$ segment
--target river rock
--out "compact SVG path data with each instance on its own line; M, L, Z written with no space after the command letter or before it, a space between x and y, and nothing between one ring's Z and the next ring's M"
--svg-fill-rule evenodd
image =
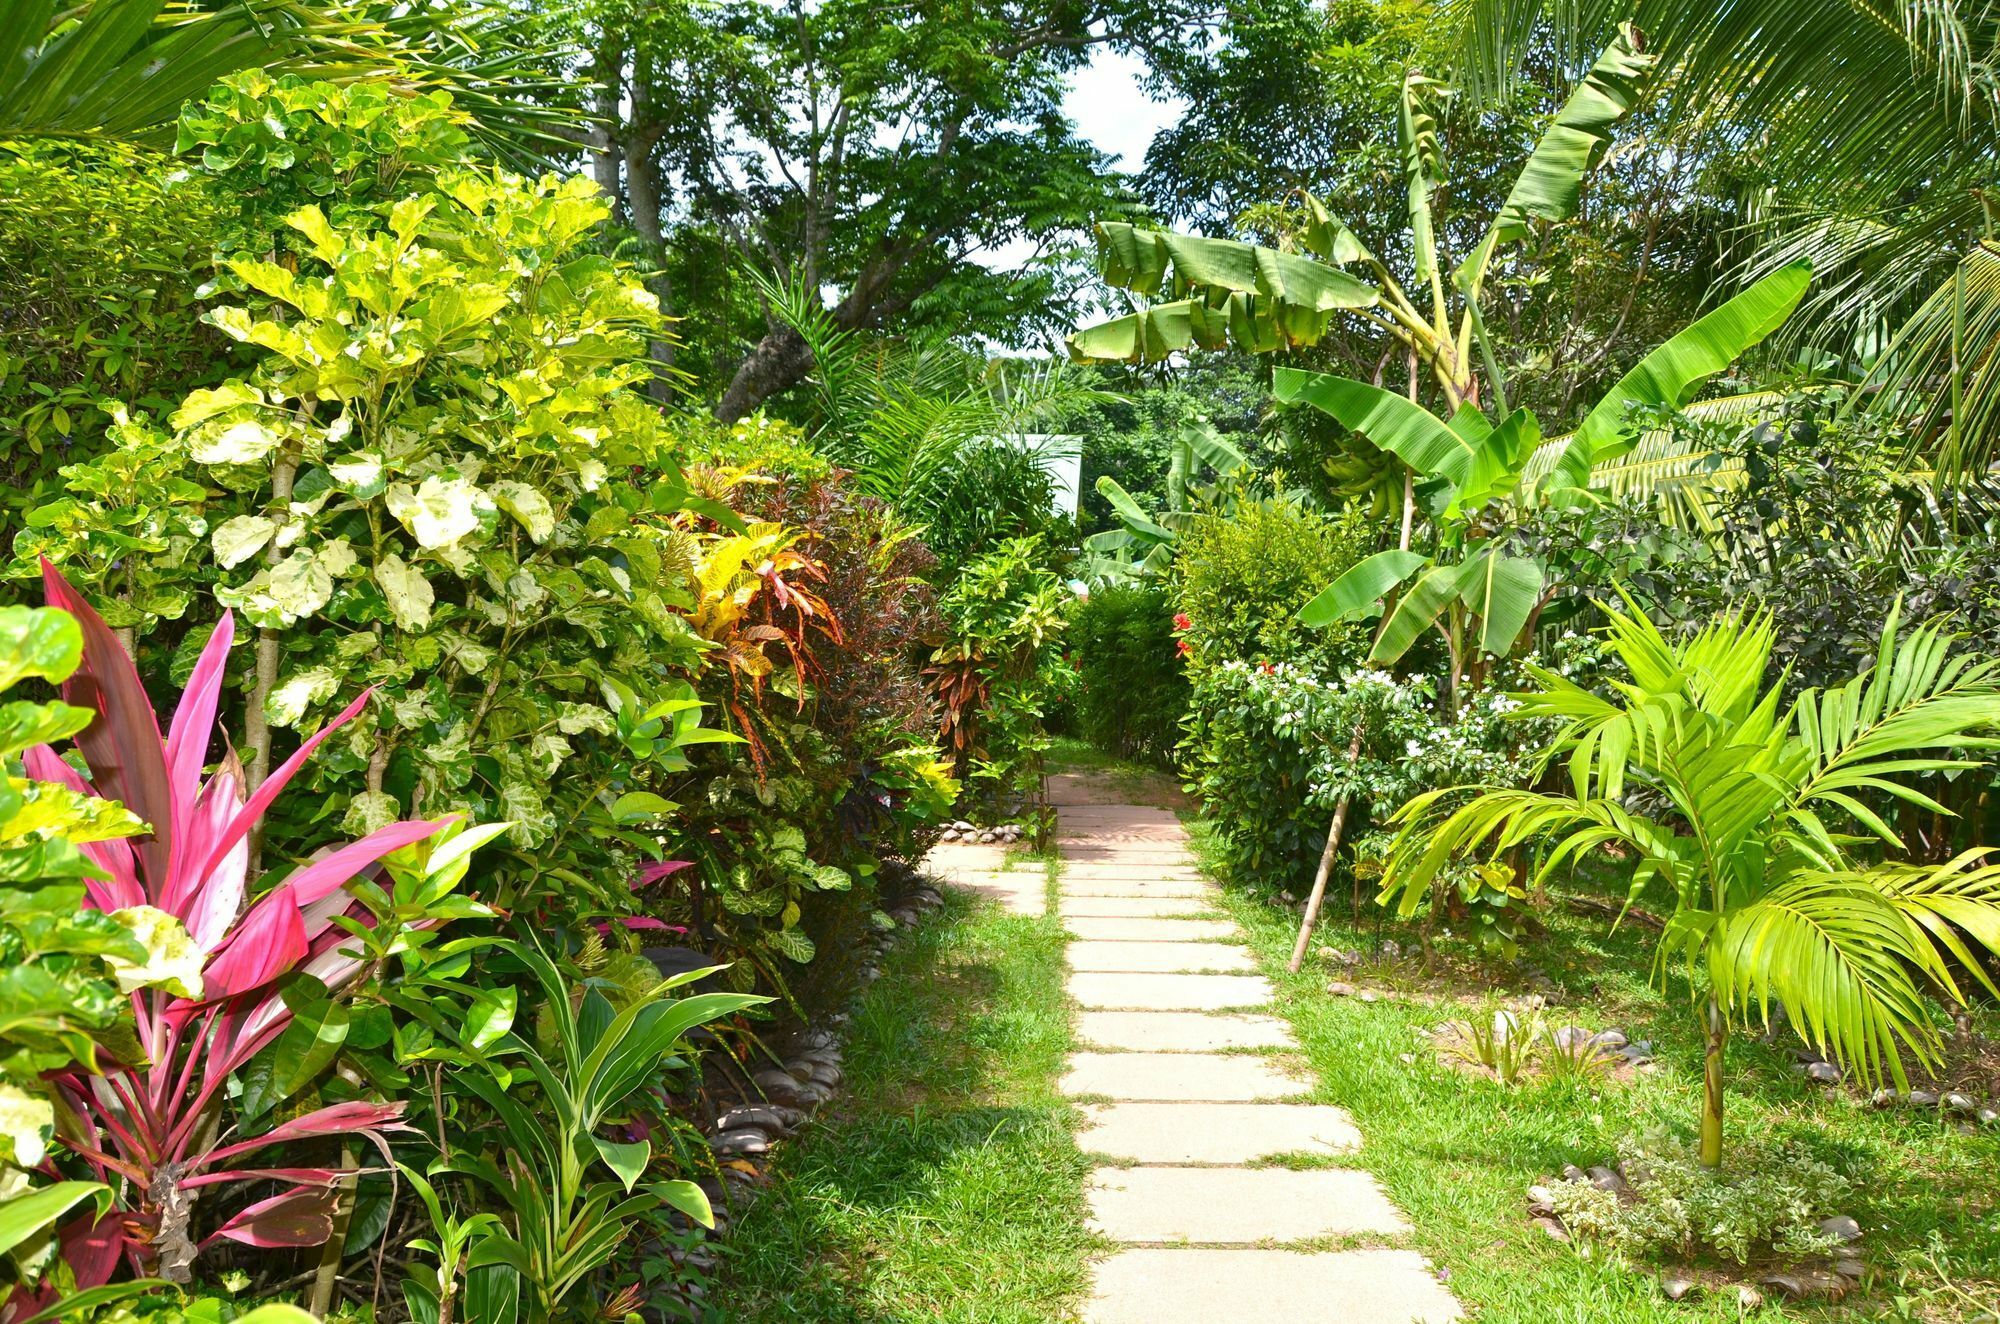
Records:
M1339 997L1350 997L1357 991L1353 985L1344 981L1335 980L1328 983L1325 990L1329 995Z
M1817 1083L1828 1084L1837 1084L1842 1080L1843 1074L1839 1067L1830 1062L1818 1061L1805 1065L1804 1072L1807 1078Z
M759 1129L741 1128L720 1133L709 1140L710 1147L718 1156L730 1156L760 1154L768 1152L771 1138Z
M1823 1234L1840 1243L1850 1243L1858 1240L1862 1236L1862 1231L1857 1221L1850 1216L1840 1215L1822 1220L1819 1224L1819 1229Z
M1939 1096L1935 1093L1923 1090L1912 1090L1907 1096L1907 1101L1911 1107L1929 1108L1937 1106L1939 1102Z
M1976 1101L1965 1093L1954 1091L1945 1094L1942 1099L1943 1105L1950 1110L1963 1113L1973 1113L1977 1106Z
M1661 1280L1662 1291L1669 1301L1680 1301L1698 1286L1696 1279L1672 1273L1664 1275Z
M1591 1037L1591 1042L1595 1046L1608 1051L1623 1049L1629 1043L1628 1038L1622 1030L1611 1028L1599 1032Z
M1587 1170L1590 1183L1599 1189L1621 1194L1629 1189L1625 1179L1609 1167L1601 1166L1594 1166Z

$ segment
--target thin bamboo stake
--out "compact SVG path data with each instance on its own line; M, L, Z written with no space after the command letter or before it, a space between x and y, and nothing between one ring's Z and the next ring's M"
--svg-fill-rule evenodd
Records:
M1294 973L1300 969L1323 902L1333 862L1336 857L1351 797L1343 793L1338 803L1318 865L1314 882L1288 967ZM1348 764L1350 776L1359 756L1366 722L1357 718L1348 753Z

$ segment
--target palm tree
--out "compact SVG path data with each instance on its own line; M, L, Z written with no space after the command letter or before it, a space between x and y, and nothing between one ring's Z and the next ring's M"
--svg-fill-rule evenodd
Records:
M1972 945L2000 954L2000 870L1980 847L1935 868L1870 858L1903 849L1879 810L1887 798L1943 810L1897 777L1983 767L1977 753L2000 745L2000 661L1952 653L1953 637L1932 626L1901 635L1892 610L1873 666L1848 683L1781 703L1782 683L1760 691L1775 637L1767 614L1740 610L1683 639L1670 640L1636 608L1609 612L1611 650L1630 675L1610 700L1551 672L1529 667L1541 690L1519 696L1518 717L1553 719L1563 725L1544 755L1544 768L1563 760L1569 791L1479 787L1432 791L1402 807L1381 894L1413 912L1446 862L1469 853L1548 842L1535 883L1590 849L1615 842L1636 857L1630 901L1654 890L1673 903L1656 951L1655 977L1681 968L1700 1008L1707 1050L1699 1157L1709 1167L1721 1163L1725 1048L1732 1030L1769 1020L1770 1003L1781 1002L1806 1040L1870 1082L1887 1075L1906 1087L1904 1054L1928 1069L1938 1060L1938 1039L1926 1015L1925 988L1963 1003L1955 968L1994 988Z
M1659 71L1648 87L1678 130L1744 156L1775 186L1747 199L1746 215L1759 242L1744 268L1751 276L1797 260L1809 260L1819 279L1804 322L1823 344L1868 337L1882 345L1855 393L1854 406L1885 409L1914 421L1922 445L1943 478L1978 472L1993 460L2000 442L2000 245L1996 245L1991 197L2000 179L2000 5L1978 0L1451 0L1446 13L1460 34L1456 79L1478 101L1506 96L1526 59L1548 56L1576 68L1622 23L1641 30Z

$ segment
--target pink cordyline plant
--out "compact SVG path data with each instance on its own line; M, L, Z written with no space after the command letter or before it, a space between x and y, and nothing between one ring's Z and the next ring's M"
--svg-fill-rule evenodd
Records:
M371 694L366 691L246 797L242 769L232 754L204 780L205 757L214 731L234 622L225 612L200 655L164 738L136 670L108 626L57 572L44 562L47 601L77 617L86 639L82 664L63 688L63 699L98 713L77 741L92 776L88 783L46 745L25 756L28 775L121 802L151 826L148 835L81 846L107 877L87 883L90 906L105 912L150 905L181 921L202 959L200 996L193 999L152 987L132 996L143 1061L107 1064L101 1076L72 1070L53 1081L69 1111L60 1138L120 1194L120 1204L101 1220L81 1219L62 1230L63 1250L81 1288L108 1281L123 1259L136 1271L184 1281L194 1256L219 1238L260 1247L318 1245L330 1235L337 1169L241 1166L261 1149L314 1138L363 1138L387 1155L385 1132L402 1130L402 1104L354 1101L318 1108L253 1138L233 1141L221 1120L228 1078L280 1035L293 1018L274 981L297 969L337 990L360 973L361 961L341 948L351 937L333 921L359 909L342 886L392 851L437 833L450 819L398 822L304 863L256 901L248 900L249 837L279 792L328 736L359 713ZM204 1192L248 1182L275 1182L279 1191L238 1211L197 1246L191 1235L192 1206Z

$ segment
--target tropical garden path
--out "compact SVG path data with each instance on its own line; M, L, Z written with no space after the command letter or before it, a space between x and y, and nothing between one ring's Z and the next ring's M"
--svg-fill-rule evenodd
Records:
M1184 829L1173 810L1123 802L1101 779L1066 774L1052 779L1062 866L1056 901L1070 941L1068 991L1079 1007L1078 1043L1062 1087L1080 1101L1087 1119L1078 1143L1098 1160L1088 1195L1096 1230L1119 1248L1097 1265L1086 1324L1403 1324L1458 1319L1460 1309L1416 1251L1398 1248L1409 1227L1369 1173L1352 1164L1363 1140L1342 1108L1297 1100L1311 1088L1286 1069L1296 1044L1285 1022L1266 1012L1273 994L1232 921L1215 917L1213 886L1197 870Z

